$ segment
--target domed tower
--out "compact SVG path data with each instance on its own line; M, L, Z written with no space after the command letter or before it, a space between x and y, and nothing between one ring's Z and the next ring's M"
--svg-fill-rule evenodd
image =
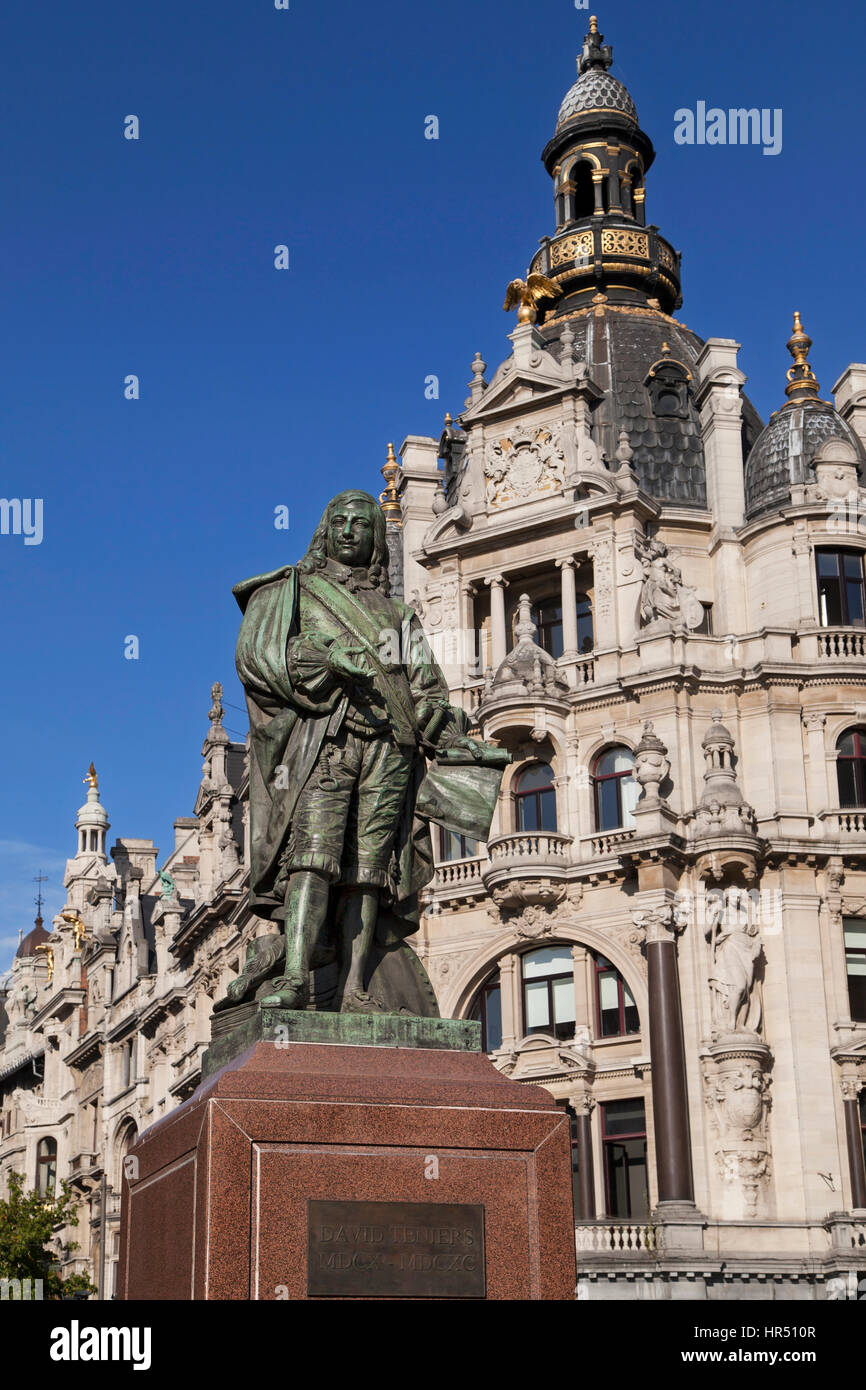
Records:
M803 329L799 312L795 312L793 332L786 346L795 363L787 372L786 403L772 417L750 451L745 466L746 519L750 521L792 503L791 487L819 485L822 464L838 474L838 495L843 498L863 480L863 449L855 432L830 402L820 399L818 381L807 357L813 342Z
M533 258L529 271L548 276L560 293L539 317L538 326L546 343L557 345L567 324L573 335L573 357L585 361L593 381L604 392L593 416L592 434L607 460L614 459L624 429L640 487L656 500L699 509L707 506L706 464L696 401L696 365L704 341L671 316L681 303L681 256L653 224L646 223L645 178L656 157L652 142L639 126L635 103L624 85L610 73L613 55L593 16L577 63L578 77L559 108L554 134L541 156L554 182L556 227ZM763 424L750 402L743 398L743 454L753 443Z
M541 156L554 182L557 230L542 249L543 272L553 277L562 290L556 316L589 305L597 292L604 291L610 302L646 306L651 299L667 314L680 307L680 256L654 225L646 228L644 179L656 156L652 143L640 128L634 101L623 84L610 74L612 47L605 45L594 15L578 61L578 79L567 93L559 109L554 135Z
M92 762L89 771L84 781L88 784L87 800L77 813L75 825L78 832L79 840L76 858L95 854L102 859L107 861L106 850L106 837L110 824L107 813L100 800L97 773Z

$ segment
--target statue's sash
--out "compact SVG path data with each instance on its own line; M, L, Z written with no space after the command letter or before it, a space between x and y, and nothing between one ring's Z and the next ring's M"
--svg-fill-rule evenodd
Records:
M342 627L354 644L358 645L372 666L377 678L377 693L385 705L396 741L402 745L416 746L418 726L407 678L402 671L397 675L386 670L379 654L379 648L383 635L365 608L347 588L333 584L321 574L315 573L301 576L301 588L320 605Z

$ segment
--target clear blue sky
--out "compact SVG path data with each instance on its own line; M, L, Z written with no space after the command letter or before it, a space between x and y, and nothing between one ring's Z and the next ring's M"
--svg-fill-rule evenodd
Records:
M4 789L0 812L0 969L32 919L33 873L48 872L47 915L63 904L60 878L89 761L95 759L115 835L151 836L167 852L174 817L192 813L212 680L223 679L230 703L243 705L232 662L238 615L229 589L241 578L297 559L327 498L344 485L377 488L387 440L438 432L445 410L460 411L476 348L493 368L507 353L503 291L554 224L550 181L539 161L589 20L570 0L294 1L282 12L269 0L147 0L146 4L42 2L8 8L2 27L2 364L0 370L1 496L44 499L44 540L38 547L1 535ZM682 320L701 334L738 338L749 392L764 418L781 404L792 308L801 308L824 396L848 361L866 359L863 270L862 70L866 24L861 7L794 3L648 6L627 1L599 11L600 24L658 155L647 185L647 214L684 254ZM674 110L697 104L783 108L783 152L674 144ZM141 400L123 400L126 374L140 376ZM290 247L290 271L273 269L275 244ZM273 529L274 507L290 507L291 531ZM426 374L441 377L441 399L424 399ZM140 637L140 660L124 660L125 635ZM140 117L140 140L122 138L126 115ZM424 118L439 116L439 142L424 140ZM227 724L243 731L244 715L229 709Z

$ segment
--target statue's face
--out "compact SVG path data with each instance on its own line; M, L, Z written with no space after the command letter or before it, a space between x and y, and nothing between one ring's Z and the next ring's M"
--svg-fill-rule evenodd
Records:
M327 537L327 556L351 567L360 567L369 565L374 550L374 529L369 504L360 499L348 501L336 507L329 518Z

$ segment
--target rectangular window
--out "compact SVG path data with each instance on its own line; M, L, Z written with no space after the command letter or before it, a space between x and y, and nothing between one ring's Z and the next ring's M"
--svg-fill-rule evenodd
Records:
M866 919L844 919L844 936L850 1010L852 1020L860 1022L866 1021Z
M713 607L712 603L706 602L701 602L701 606L703 610L703 617L700 623L693 631L696 635L713 635L712 609Z
M570 947L555 946L536 950L524 956L522 966L524 997L524 1025L526 1033L545 1032L559 1039L573 1038L576 1017L573 966Z
M864 594L863 556L860 552L843 550L817 550L816 561L820 621L823 626L864 626L866 622L866 598Z
M642 1098L602 1103L601 1110L607 1215L623 1219L645 1220L649 1213L649 1203L645 1107Z
M440 831L440 846L441 860L445 862L460 859L478 857L478 845L477 841L468 836L459 834L442 827Z

